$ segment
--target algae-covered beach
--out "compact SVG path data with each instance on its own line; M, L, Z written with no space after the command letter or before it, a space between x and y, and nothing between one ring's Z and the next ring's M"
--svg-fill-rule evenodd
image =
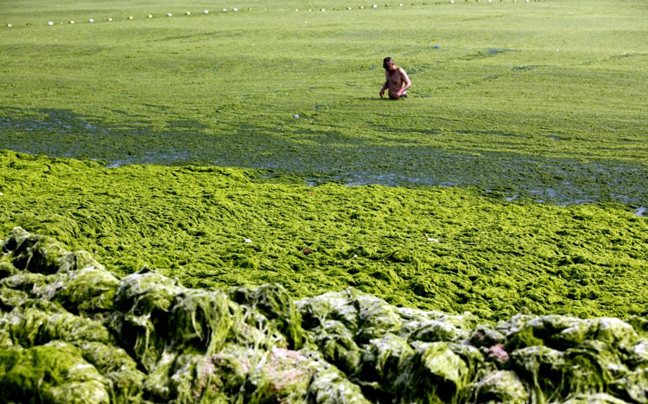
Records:
M292 0L234 3L186 1L19 1L0 2L0 241L0 402L63 403L498 403L648 403L648 218L648 123L648 25L648 6L641 0L451 1L367 4L331 0L318 4ZM391 56L408 72L413 84L407 100L380 100L383 56Z
M266 183L259 172L219 167L136 165L108 169L101 164L4 152L0 156L2 178L2 232L8 234L15 225L55 237L73 249L87 249L116 274L127 275L146 265L194 287L251 286L278 282L299 298L352 287L381 296L391 304L457 313L468 311L494 321L519 313L560 313L583 317L645 315L648 295L648 222L626 206L618 204L551 206L529 202L524 204L482 196L475 189L367 186L279 184Z
M646 375L648 320L634 315L625 322L615 318L578 319L570 316L550 315L544 316L516 315L493 326L468 312L457 315L392 306L381 299L352 288L295 301L281 285L263 285L255 288L193 289L147 268L120 279L109 272L86 251L69 252L55 240L15 228L3 244L0 332L0 381L2 402L181 403L390 403L491 402L523 403L527 402L602 403L645 402L648 385Z

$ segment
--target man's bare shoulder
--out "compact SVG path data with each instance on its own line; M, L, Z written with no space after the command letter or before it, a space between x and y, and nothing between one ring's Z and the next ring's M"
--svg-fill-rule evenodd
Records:
M404 81L409 82L409 78L407 74L404 69L400 68L399 67L398 72L400 76Z

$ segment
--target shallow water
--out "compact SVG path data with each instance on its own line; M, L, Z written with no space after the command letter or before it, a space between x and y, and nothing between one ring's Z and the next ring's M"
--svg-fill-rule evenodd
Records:
M5 135L0 140L0 148L35 154L105 161L108 168L132 164L203 164L268 170L268 176L291 175L301 177L308 185L334 181L351 186L373 184L392 186L447 186L476 187L493 196L514 200L525 199L561 205L611 201L642 206L648 204L648 191L644 185L648 168L614 161L580 161L573 159L544 158L511 153L483 152L478 154L438 148L412 141L380 143L358 138L348 138L330 130L325 133L310 130L304 134L296 132L257 136L264 129L246 125L238 129L242 132L233 136L213 135L187 121L169 122L165 131L156 131L143 125L139 127L112 127L95 120L63 110L22 111L5 109L0 112L0 129Z

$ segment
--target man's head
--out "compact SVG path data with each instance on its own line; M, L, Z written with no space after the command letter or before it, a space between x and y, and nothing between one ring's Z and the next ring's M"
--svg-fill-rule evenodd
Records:
M397 68L395 64L393 59L390 57L385 57L383 60L383 67L385 70L392 71L396 70Z

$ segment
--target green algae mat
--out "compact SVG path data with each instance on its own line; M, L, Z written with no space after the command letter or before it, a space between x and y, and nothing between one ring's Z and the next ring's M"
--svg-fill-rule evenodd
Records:
M318 2L290 0L274 1L127 1L121 0L46 2L39 0L3 0L0 4L0 149L86 159L102 159L115 166L132 163L195 164L270 169L270 175L290 174L315 183L334 181L351 184L475 186L510 198L527 197L555 203L614 201L648 207L647 170L648 52L648 9L644 0L418 1L369 3L334 0ZM380 61L388 54L407 70L413 82L409 99L397 103L379 100L378 93L384 79Z
M648 221L626 205L613 204L554 206L482 196L477 190L442 187L398 188L373 185L352 187L335 184L312 186L290 183L269 183L262 172L218 167L137 165L108 168L98 162L50 158L0 151L0 232L7 236L15 226L57 238L72 248L88 250L112 272L123 277L147 266L190 287L257 286L268 283L280 283L298 299L350 287L383 297L389 304L458 314L469 311L485 320L496 321L517 314L568 314L579 317L647 315L648 303Z
M31 234L17 227L3 243L0 267L0 401L10 403L303 403L324 404L417 403L646 403L648 399L648 317L633 316L625 322L615 318L582 319L556 315L541 316L517 315L492 327L471 314L457 315L395 307L381 299L352 288L296 300L280 285L270 284L256 288L194 289L146 268L122 278L112 275L86 251L71 252L52 238Z
M648 24L648 7L644 0L478 0L377 3L283 0L234 2L93 0L85 1L1 0L0 17L0 239L5 239L0 258L0 403L405 403L648 403L648 125ZM395 102L379 99L382 57L393 56L414 81L408 99Z

